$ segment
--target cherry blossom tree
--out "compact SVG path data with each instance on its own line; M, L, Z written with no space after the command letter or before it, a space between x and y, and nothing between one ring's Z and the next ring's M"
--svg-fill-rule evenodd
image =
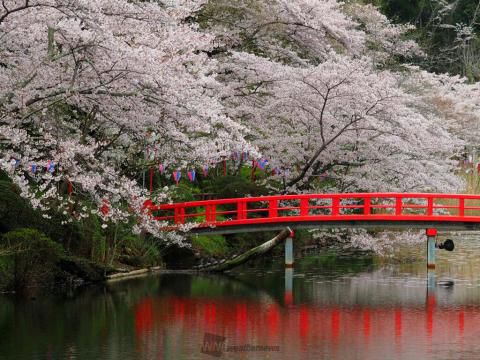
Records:
M260 10L237 8L248 20L229 25L233 35L240 33L236 42L246 39L243 44L225 41L228 50L218 57L221 64L219 79L225 84L224 101L230 116L249 128L251 140L269 160L273 168L290 169L287 176L283 171L289 191L310 191L327 183L330 191L395 191L432 190L451 191L460 188L460 181L453 173L456 163L448 159L461 147L461 141L450 134L443 118L433 111L425 98L419 97L417 91L405 85L414 70L399 67L398 71L389 70L389 65L396 57L405 58L423 55L417 45L404 37L410 26L392 24L372 6L354 5L346 7L334 1L313 1L277 2L259 5ZM255 47L250 46L252 34L256 36ZM288 42L279 42L278 37L289 38ZM220 39L229 39L229 35L221 34ZM277 56L282 50L289 56ZM225 21L221 21L217 27L224 27Z
M460 145L434 115L422 110L414 95L400 88L404 75L373 69L368 58L354 59L332 54L331 59L315 67L301 68L280 64L275 66L253 55L236 53L235 65L238 76L242 79L243 85L229 83L236 90L231 98L232 117L241 118L255 136L255 144L271 160L272 166L291 169L287 184L291 187L308 190L319 178L327 176L336 180L337 190L346 191L358 190L369 191L404 191L441 189L445 190L458 188L459 182L452 172L455 163L448 159Z
M136 227L159 235L162 224L151 221L144 213L143 204L150 195L139 185L138 176L145 168L160 163L185 168L228 157L232 151L258 149L274 168L284 169L277 174L287 187L276 187L273 191L450 191L459 189L460 181L453 173L456 164L449 159L463 144L451 118L436 106L440 100L446 102L476 93L475 87L465 87L461 79L429 74L399 62L422 54L417 44L405 37L412 26L393 24L373 6L341 3L334 0L275 0L271 1L181 0L177 1L3 0L0 11L0 169L7 173L35 207L45 210L53 207L61 209L70 221L95 213L108 222L126 221L136 216ZM459 117L466 108L474 119L476 105L468 101L454 106ZM154 201L166 201L167 192L156 192ZM171 241L180 241L172 234Z
M204 1L186 0L167 3L135 1L51 0L3 0L0 9L0 134L1 141L0 168L7 172L34 206L45 210L54 206L64 210L71 220L85 216L91 211L110 221L126 221L133 213L140 214L146 195L134 180L145 164L145 153L160 162L169 162L178 166L194 165L214 157L225 156L235 149L247 146L243 138L245 129L226 115L216 93L215 62L206 55L213 47L213 36L201 32L187 18L202 5ZM84 203L76 204L78 198L89 199L96 205L92 209ZM67 187L73 190L74 196L68 194Z

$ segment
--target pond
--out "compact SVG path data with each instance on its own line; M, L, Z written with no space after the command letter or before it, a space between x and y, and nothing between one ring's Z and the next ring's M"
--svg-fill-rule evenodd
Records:
M406 264L376 264L368 257L337 256L330 251L298 259L294 270L284 271L281 259L272 259L222 275L167 273L121 281L104 286L85 289L78 293L27 300L19 300L12 296L0 296L0 359L300 359L454 359L477 358L480 354L480 237L457 235L455 252L437 252L438 264L436 272L427 274L425 261Z

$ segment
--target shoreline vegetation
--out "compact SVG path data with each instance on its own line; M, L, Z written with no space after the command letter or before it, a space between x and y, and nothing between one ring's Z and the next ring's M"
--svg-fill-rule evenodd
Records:
M57 219L44 219L25 202L19 196L13 185L4 180L0 182L0 230L2 243L0 249L0 293L29 294L51 289L62 292L67 289L85 286L90 284L111 282L159 272L181 272L222 271L231 262L237 265L237 260L244 257L278 234L274 233L257 234L254 238L248 234L242 234L231 237L225 236L193 235L191 239L192 247L187 249L173 247L161 248L154 244L146 252L142 237L135 238L130 234L114 243L108 241L108 233L101 233L101 229L81 227L63 227L56 224ZM299 231L297 235L295 249L298 254L306 250L320 251L331 248L339 238L335 235L316 238L309 231ZM477 192L478 174L465 174L468 185L468 192ZM407 262L415 261L416 255L412 249L401 249L395 253ZM272 249L273 255L280 257L283 251L283 246ZM377 262L381 263L391 261L377 256ZM341 253L343 244L334 251ZM101 236L105 237L103 243L97 239ZM102 250L102 246L111 248Z
M474 150L478 141L478 95L480 91L480 5L470 0L452 6L449 2L401 2L390 0L340 2L336 0L255 1L249 0L169 1L85 1L52 1L52 6L38 6L36 1L12 1L0 8L0 253L0 290L27 294L37 288L58 290L169 269L224 270L227 265L236 265L256 254L279 233L235 234L213 236L167 233L157 219L173 219L174 213L154 219L146 214L146 204L295 193L402 192L454 192L465 187L467 192L480 193L478 158ZM406 247L423 242L423 237L400 235L379 231L296 231L295 250L333 248L340 256L353 247L383 255L379 239L384 238L388 251L400 242ZM235 211L227 210L215 214L217 220L226 219ZM273 257L283 253L282 246L271 247ZM251 210L252 219L263 211L260 206ZM186 218L193 221L193 214L186 212Z

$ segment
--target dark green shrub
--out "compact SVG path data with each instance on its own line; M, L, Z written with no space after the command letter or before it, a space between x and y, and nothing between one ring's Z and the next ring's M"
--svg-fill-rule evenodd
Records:
M23 228L8 232L1 237L0 248L3 252L6 259L4 261L5 267L13 276L13 284L9 285L17 291L21 292L30 287L53 284L57 262L63 254L63 250L62 246L52 240L43 233L35 229Z

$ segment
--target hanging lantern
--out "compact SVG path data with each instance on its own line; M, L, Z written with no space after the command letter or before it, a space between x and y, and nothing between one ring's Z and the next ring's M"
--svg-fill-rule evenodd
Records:
M209 166L208 165L204 165L202 169L203 171L203 176L206 177L207 177L208 173Z
M33 165L32 163L30 169L33 175L34 174L37 172L37 166L34 162Z
M165 167L166 168L164 164L159 164L159 171L161 175L163 175L165 171Z

